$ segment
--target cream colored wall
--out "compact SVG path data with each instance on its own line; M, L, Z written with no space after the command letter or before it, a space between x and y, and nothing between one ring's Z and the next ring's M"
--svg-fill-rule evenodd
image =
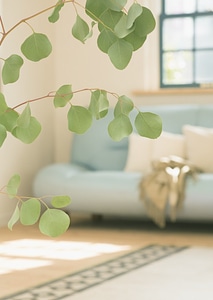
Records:
M10 177L15 173L19 173L22 179L22 183L20 191L21 195L32 195L31 186L32 179L36 171L42 166L53 161L53 144L54 140L53 129L53 123L54 119L52 106L49 100L48 100L31 105L32 114L38 118L43 127L42 133L36 141L30 145L25 145L9 136L5 143L0 150L0 187L4 186ZM53 71L53 56L40 63L26 62L23 66L20 79L17 83L9 84L5 86L1 85L1 92L3 92L9 105L13 106L23 101L47 94L53 87L54 82ZM1 15L7 30L21 19L38 11L44 7L43 0L21 0L17 1L11 0L1 0ZM31 30L27 25L23 24L7 37L3 45L0 50L0 57L6 58L13 53L20 54L20 46L24 39L31 34ZM15 201L1 195L0 198L0 226L5 225L8 221L15 203ZM29 21L35 31L45 32L52 38L53 27L46 22L47 14L35 20ZM45 0L45 6L52 4L53 0Z

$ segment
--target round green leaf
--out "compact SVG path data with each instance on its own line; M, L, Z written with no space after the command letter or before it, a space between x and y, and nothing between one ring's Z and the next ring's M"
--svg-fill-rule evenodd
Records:
M7 104L6 103L4 95L0 92L0 115L4 114L6 112L8 108Z
M54 206L56 208L61 208L65 207L71 203L71 200L69 196L65 196L64 195L60 196L54 196L51 201L52 206Z
M7 191L9 198L12 198L17 195L17 192L20 185L21 179L19 174L14 174L10 179L8 182L7 187Z
M131 60L133 49L132 45L122 39L119 39L109 48L108 53L110 59L113 64L116 68L121 70L125 68Z
M142 6L138 3L133 3L129 9L128 11L127 20L127 28L131 28L133 25L137 17L141 15L143 9Z
M42 233L51 237L55 237L59 236L65 232L69 227L70 223L70 219L68 215L64 212L60 210L56 209L47 209L42 215L39 222L39 228Z
M109 104L109 102L107 98L107 94L105 91L97 90L93 92L92 92L90 101L89 110L91 113L97 120L104 117L108 112Z
M21 127L25 128L29 127L31 118L31 112L29 103L28 103L23 111L20 115L17 120L17 125Z
M27 38L24 42L21 47L21 50L24 56L28 59L35 62L39 61L49 56L52 51L52 46L48 38L45 34L39 33L33 33L32 35Z
M112 44L114 44L118 39L113 32L107 29L103 29L99 35L97 40L97 44L100 50L105 53L108 53L108 50Z
M35 198L32 198L22 203L20 210L20 222L24 225L31 225L35 224L38 220L40 216L41 210L41 204L39 200Z
M11 231L15 223L17 223L17 222L19 219L20 213L19 209L18 204L17 204L13 213L8 223L8 227Z
M111 1L106 1L106 3L107 7L113 10L118 11L122 11L127 2L127 0L109 0Z
M14 128L16 126L17 120L19 116L19 114L14 110L10 108L8 108L5 112L4 114L0 114L0 124L2 124L7 130L7 131L11 132Z
M99 16L98 22L98 28L100 32L105 28L106 29L111 29L113 33L115 27L118 23L121 18L124 14L124 12L119 11L115 11L108 9L104 11L104 13Z
M41 131L41 126L40 124L34 117L30 117L30 119L29 126L27 127L16 126L13 130L12 133L13 135L24 143L29 144L31 143L37 138Z
M153 113L147 112L139 112L135 119L135 126L139 134L139 135L150 138L154 139L160 136L160 135L162 131L162 122L161 118L157 115Z
M20 69L22 66L24 61L23 60L21 56L13 54L15 55L12 55L5 60L2 70L2 79L4 84L12 83L17 81L19 79Z
M134 105L131 99L124 95L122 96L120 96L114 110L114 116L117 116L122 113L127 115L133 110L134 106Z
M62 85L57 91L54 98L54 105L57 109L57 107L62 107L66 106L67 103L71 100L73 96L72 89L71 85Z
M68 126L69 130L76 133L81 134L85 133L91 126L92 124L92 115L90 111L84 107L80 106L76 106L72 105L69 110L68 113L67 118L68 116Z
M0 147L1 147L5 140L7 136L7 132L5 127L1 124L0 125Z
M129 34L133 31L134 31L134 26L130 27L132 28L127 28L127 24L128 18L126 14L123 14L122 16L114 28L114 31L117 37L122 38L123 38Z
M156 22L154 17L152 13L148 8L144 7L142 7L143 9L141 14L135 21L135 33L139 36L141 37L146 36L153 31L156 25Z
M73 26L72 30L72 34L75 38L79 40L83 43L84 43L86 39L89 34L89 27L87 23L78 15L77 15L75 24Z
M104 0L100 0L96 1L92 0L87 0L85 10L88 15L93 19L97 21L98 19L103 13L107 8L106 3L108 1Z
M53 23L57 22L60 16L60 14L59 13L61 9L64 5L64 4L63 0L59 0L54 9L52 13L48 18L49 22Z
M124 114L120 114L117 116L109 123L108 130L110 136L113 140L118 141L122 140L125 137L129 136L132 132L132 125L127 115Z
M135 32L133 32L131 33L124 38L124 40L128 42L128 43L132 45L133 49L133 51L135 51L142 47L142 46L146 40L147 38L147 36L141 36L143 37L138 36Z

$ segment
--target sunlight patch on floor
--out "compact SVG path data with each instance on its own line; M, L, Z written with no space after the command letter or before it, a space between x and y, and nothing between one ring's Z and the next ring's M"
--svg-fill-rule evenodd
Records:
M50 240L28 239L21 239L19 240L9 241L0 243L0 263L1 269L0 274L4 274L12 271L21 270L51 265L53 259L62 260L79 260L97 256L104 254L110 253L114 253L132 249L130 245L118 245L106 243L77 242L73 241L54 241Z
M35 268L47 266L52 264L52 262L51 261L32 259L26 259L2 257L0 257L0 275L6 274L10 273L14 271L21 271Z

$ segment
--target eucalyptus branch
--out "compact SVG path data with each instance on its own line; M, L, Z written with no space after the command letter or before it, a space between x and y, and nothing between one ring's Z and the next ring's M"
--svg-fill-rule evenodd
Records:
M30 99L20 103L12 108L14 110L20 107L29 103L31 103L46 99L47 98L54 98L56 96L56 92L50 92L46 95L42 96L32 99ZM97 88L84 88L72 92L72 94L75 94L86 91L90 91L91 92L97 90L103 91L111 95L116 98L119 98L119 95L113 92L108 91L103 89ZM69 94L63 94L65 95L60 95L62 96L66 96Z
M122 4L128 1L118 0L114 1L110 0L103 1L87 0L82 5L80 0L54 0L55 4L48 6L44 4L43 9L34 11L31 15L19 20L8 29L4 20L4 16L0 16L0 47L11 32L21 28L22 24L30 26L33 32L21 45L21 55L13 54L5 59L0 58L4 61L1 74L3 84L15 83L19 78L21 69L24 62L22 55L27 59L33 62L37 62L49 56L52 51L52 45L47 35L42 32L35 32L30 24L32 19L47 15L50 10L53 10L48 20L52 23L57 22L60 17L60 11L65 4L72 3L77 15L76 20L72 28L72 35L83 43L93 35L94 24L99 25L98 48L103 52L107 54L116 69L123 70L129 64L133 52L141 48L147 36L155 27L155 20L150 10L137 3L137 0L128 0L134 3L128 11ZM52 100L55 108L70 105L67 115L68 129L72 132L79 134L85 133L91 126L94 118L99 119L105 117L108 112L109 104L108 96L112 96L117 102L114 113L114 119L109 123L108 130L109 134L113 140L118 141L132 133L133 122L128 115L135 107L131 99L124 95L120 96L116 93L98 88L84 88L73 91L71 84L65 84L55 91L50 91L45 95L31 99L27 96L26 101L16 103L13 108L8 106L4 94L0 92L0 148L7 137L8 132L25 144L32 143L40 134L42 127L38 120L31 115L31 109L29 104L44 100ZM62 210L69 205L71 200L67 195L35 197L25 197L17 195L21 177L15 173L10 179L7 185L0 189L0 194L7 195L18 202L8 224L10 231L19 220L22 225L32 225L38 222L39 229L43 234L54 237L64 233L70 225L70 217ZM150 122L146 122L142 112L138 108L138 113L135 119L135 126L139 134L155 138L159 136L162 127L157 115L150 115ZM79 105L72 105L73 95L83 92L90 92L89 102L89 108ZM92 19L91 26L78 15L78 10L84 12ZM21 113L17 113L16 109L26 105ZM46 208L45 213L41 211L42 203ZM52 198L49 208L47 198ZM128 26L125 25L128 18ZM154 125L150 128L149 123ZM105 16L101 12L106 12Z
M116 98L120 97L119 96L117 93L111 92L103 89L97 88L82 88L84 89L77 90L73 92L73 94L85 91L93 91L98 90L103 91L111 95Z
M113 29L108 26L100 19L85 7L79 3L74 1L72 2L79 6L83 9L86 11L84 12L86 12L93 16L93 17L97 22L101 24L107 29L112 32L115 32L112 30Z
M0 17L0 22L2 29L2 30L1 34L4 35L5 34L5 30L3 21L1 15Z
M55 8L58 5L56 4L55 4L34 14L23 19L18 22L7 31L6 31L4 27L2 18L0 16L0 20L3 31L3 35L1 39L0 40L0 46L1 46L5 38L14 30L23 23L27 23L25 22L36 17L50 10ZM64 0L63 3L69 3L74 2L74 0Z
M12 108L13 110L17 109L17 108L29 103L36 102L42 100L46 98L52 98L56 95L54 94L55 95L51 95L52 92L49 92L47 95L43 96L28 100L25 101L20 103Z

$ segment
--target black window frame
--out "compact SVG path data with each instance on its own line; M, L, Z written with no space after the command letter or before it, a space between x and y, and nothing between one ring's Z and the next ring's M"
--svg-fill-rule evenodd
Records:
M188 17L193 18L195 25L195 18L205 16L213 16L213 11L207 12L198 12L197 10L193 13L188 13L170 14L166 14L165 9L165 1L167 0L161 0L162 2L162 8L160 16L160 87L163 88L182 88L186 87L196 88L200 88L201 86L205 86L205 84L200 83L196 83L195 78L196 72L195 65L195 53L198 49L201 50L201 48L195 47L195 35L194 33L193 40L193 44L194 44L192 49L186 50L192 52L193 56L193 82L191 83L169 84L165 84L163 81L164 72L163 63L163 54L167 52L173 52L186 51L185 49L167 50L169 51L163 50L163 22L168 19L177 18L184 18ZM213 81L212 79L212 83L206 84L207 87L212 87L213 85ZM211 48L205 48L205 50L212 50L213 52L213 47L209 47ZM197 6L197 2L196 0L196 4ZM213 80L213 76L212 74L212 78Z

